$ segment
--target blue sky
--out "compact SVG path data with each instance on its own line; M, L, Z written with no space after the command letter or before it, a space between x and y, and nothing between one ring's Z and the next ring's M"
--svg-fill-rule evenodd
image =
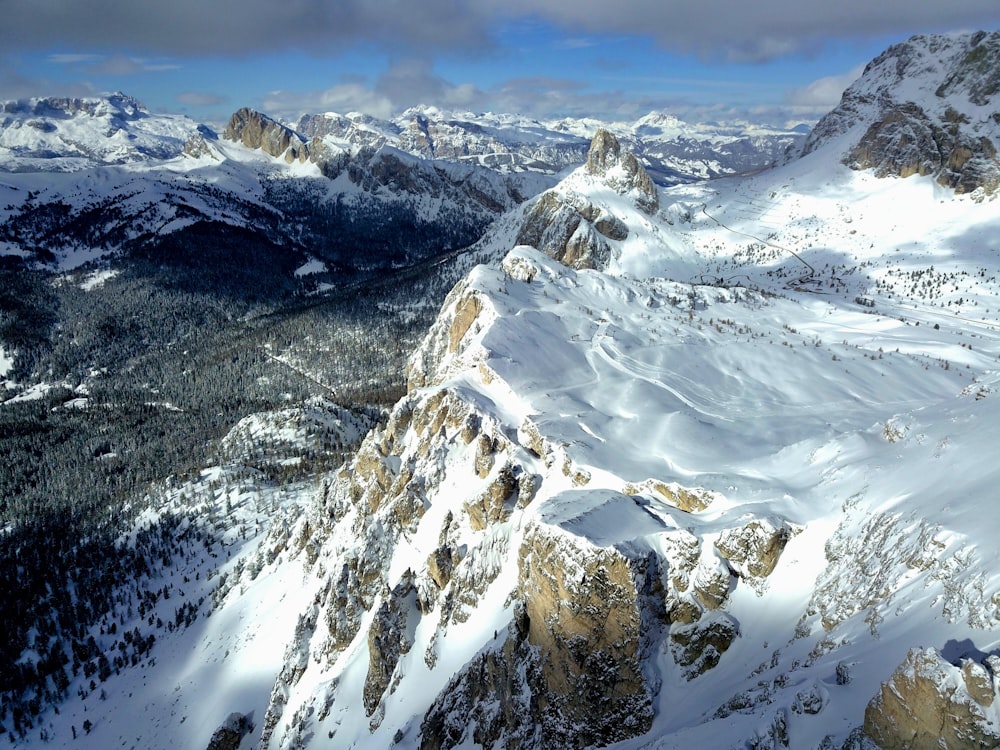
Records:
M80 96L120 90L137 97L154 111L182 112L202 121L219 122L240 106L251 106L278 117L293 118L303 112L359 110L386 117L418 103L469 111L515 112L543 118L566 116L629 120L658 109L692 121L741 120L783 126L812 121L831 108L865 63L891 44L917 33L1000 28L999 0L839 0L837 4L812 5L806 0L706 0L682 4L669 0L320 0L178 0L168 4L129 0L5 0L0 48L0 100L48 95Z

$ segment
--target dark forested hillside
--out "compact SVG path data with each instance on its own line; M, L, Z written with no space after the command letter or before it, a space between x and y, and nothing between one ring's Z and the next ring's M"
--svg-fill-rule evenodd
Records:
M12 262L0 271L0 339L18 354L10 378L21 383L0 406L0 560L0 627L6 636L0 648L0 730L18 737L31 730L46 706L58 705L77 676L93 691L114 672L152 654L157 634L187 625L197 614L201 603L186 602L171 621L159 615L125 640L110 633L166 594L164 574L177 556L210 555L220 542L206 529L170 512L129 542L125 537L153 497L145 488L170 477L183 477L224 460L219 441L245 416L293 406L321 396L369 420L402 395L404 360L433 317L453 280L446 268L430 264L393 273L345 275L339 289L313 295L290 273L302 259L297 253L233 227L202 225L107 267L57 275ZM303 479L338 466L352 448L339 435L317 430L308 447L269 458L267 446L258 445L244 458L257 483L271 484Z

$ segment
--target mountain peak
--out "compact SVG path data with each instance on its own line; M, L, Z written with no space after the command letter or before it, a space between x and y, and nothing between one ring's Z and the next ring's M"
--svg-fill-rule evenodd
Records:
M868 64L862 76L846 90L839 105L818 122L802 151L806 153L846 136L850 144L842 161L853 169L870 169L878 176L932 175L938 183L963 193L981 189L992 193L1000 184L1000 168L996 145L1000 140L1000 118L994 112L1000 87L1000 32L978 32L966 34L919 35L892 46Z
M121 92L115 92L104 96L84 97L43 97L0 102L0 112L25 116L47 117L58 116L69 117L80 115L95 117L109 116L129 120L148 115L148 111L137 99Z
M242 107L231 116L224 133L226 139L241 143L250 149L260 149L274 157L284 156L286 161L304 161L309 157L305 139L298 133L268 116L249 108Z
M647 213L654 213L659 207L658 193L651 178L632 152L624 149L616 136L604 128L599 128L593 139L587 157L585 169L588 174L605 178L609 185L621 193L636 192L636 205Z

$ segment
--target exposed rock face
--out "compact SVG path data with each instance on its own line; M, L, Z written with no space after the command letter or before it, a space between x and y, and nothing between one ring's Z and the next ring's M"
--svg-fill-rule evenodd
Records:
M517 238L518 244L530 245L572 268L602 268L610 256L610 247L599 236L578 210L567 202L557 192L547 192L537 200L527 214Z
M765 520L753 521L739 529L732 529L722 533L715 544L717 550L737 571L743 578L765 578L773 571L790 536L789 529L783 526L776 527Z
M537 527L528 533L519 555L518 608L502 646L482 654L457 675L429 709L421 725L422 747L449 748L471 740L484 747L575 747L602 746L643 733L652 721L651 688L641 670L643 588L640 584L651 571L640 561L630 560L616 550L597 550L585 541Z
M646 732L652 721L651 696L640 669L641 606L632 563L616 549L593 549L589 543L539 529L528 535L520 552L519 595L525 603L528 642L538 650L540 661L540 708L544 746L580 747L593 744L605 745Z
M151 114L134 98L119 92L100 97L74 98L47 97L0 102L0 171L73 171L110 164L123 164L175 158L183 152L185 141L196 132L197 124L180 116Z
M73 116L79 114L92 117L98 117L110 114L117 118L136 119L148 116L147 111L136 98L117 92L106 97L96 98L64 98L56 97L0 102L0 112L9 113L27 113L37 116Z
M604 269L614 252L608 240L622 241L628 237L628 230L622 221L586 201L552 191L543 194L527 212L517 238L518 244L530 245L566 265L576 269Z
M393 589L389 596L380 607L373 621L368 634L369 668L363 691L363 701L367 715L371 716L389 685L394 671L401 655L407 653L412 645L412 638L407 626L409 616L417 614L416 595L411 576L405 576Z
M994 679L981 664L965 659L960 667L952 666L941 657L935 649L912 649L866 709L863 733L884 750L929 750L941 748L994 748L1000 746L1000 724L993 706L997 694Z
M953 121L944 127L933 120L917 105L910 101L889 108L879 120L869 127L859 143L848 154L848 165L857 169L871 169L879 177L896 176L905 178L914 175L934 175L939 183L960 193L971 192L980 186L992 193L997 188L996 148L988 136L973 136L961 130L961 124L967 124L968 120L952 110Z
M309 155L305 139L294 131L263 114L248 108L241 108L232 115L224 132L224 137L229 140L241 143L248 148L261 150L274 157L282 157L288 162L298 161L303 162L307 160Z
M628 226L617 216L580 195L553 190L542 194L526 212L517 237L517 243L532 246L573 269L605 269L616 251L614 243L625 241L629 234ZM657 189L642 166L631 152L624 150L615 136L602 128L593 139L584 171L621 193L633 197L638 208L648 213L654 213L659 206Z
M206 750L237 750L242 739L250 730L250 723L247 717L239 713L232 713L226 720L215 732L210 740Z
M632 152L624 150L616 137L607 130L600 129L594 137L586 160L586 169L589 174L605 178L609 184L621 193L636 193L636 205L648 213L654 213L659 207L658 192L650 177Z
M964 194L980 188L990 194L1000 186L1000 164L997 157L997 145L1000 141L1000 118L989 110L1000 88L1000 32L970 34L917 36L891 47L867 66L862 77L846 90L838 107L819 121L802 148L805 154L834 138L858 128L858 138L843 159L853 169L870 169L880 177L892 176L931 175L941 184Z
M484 748L502 748L506 750L543 746L539 704L532 691L531 684L539 681L539 661L537 653L527 644L527 621L522 608L516 616L502 647L482 654L476 658L451 680L424 716L420 726L420 747L425 750L442 750L460 745L469 739Z
M935 92L938 97L946 98L953 95L966 96L970 102L978 106L987 106L1000 90L1000 32L992 32L978 31L968 38L967 49L957 64L952 67L944 81Z
M218 158L214 151L201 133L196 133L189 138L186 142L183 151L184 155L194 158L200 158L207 156L214 158Z

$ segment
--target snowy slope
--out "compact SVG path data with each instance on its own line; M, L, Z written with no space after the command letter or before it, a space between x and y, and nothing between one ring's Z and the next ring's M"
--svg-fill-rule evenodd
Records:
M282 708L265 744L279 748L325 736L356 747L621 743L619 747L840 747L866 720L866 707L913 647L933 647L942 657L941 680L963 655L981 659L1000 643L1000 587L990 489L998 478L989 454L997 433L998 263L994 247L1000 204L984 192L963 197L925 177L883 179L841 165L850 139L833 139L798 162L748 179L718 181L661 192L659 211L652 217L605 180L581 169L555 188L566 204L626 224L626 239L606 239L612 249L605 270L571 270L529 248L514 248L497 269L478 268L454 292L411 367L411 391L384 431L372 435L326 510L337 522L320 558L351 559L339 584L357 612L350 623L319 620L309 639L314 659L302 674L278 678ZM570 633L584 653L615 655L616 692L582 693ZM589 606L637 645L623 651L586 626ZM611 589L588 589L592 566L608 571ZM987 733L1000 730L996 711L980 708ZM622 564L632 570L636 590L616 576ZM358 588L364 572L382 583L374 589ZM345 599L320 599L321 612L330 612ZM377 560L357 546L377 539ZM537 705L560 705L558 720Z
M637 212L630 200L578 173L559 189L583 191L633 230L608 272L573 271L525 247L513 250L498 269L479 267L453 296L413 370L434 378L413 392L361 454L385 465L358 463L317 506L292 522L300 540L230 592L222 609L175 641L164 639L141 678L111 678L107 703L138 708L137 719L101 718L73 747L201 745L232 711L252 715L251 747L262 738L266 704L281 694L284 707L269 734L271 746L307 745L357 747L417 746L421 722L438 695L456 695L452 676L516 638L518 597L527 585L523 552L544 529L586 560L601 550L625 550L632 560L652 552L664 560L660 633L646 649L645 674L657 675L648 730L619 747L735 747L771 731L774 715L784 716L790 747L817 747L827 734L839 745L863 718L865 706L912 646L933 646L954 658L972 649L990 653L998 642L996 528L989 504L998 477L989 453L997 437L997 262L991 247L972 242L1000 222L998 203L950 195L927 178L876 180L815 156L757 179L665 192L657 217ZM371 665L369 634L392 590L412 578L413 593L404 596L409 647L392 667L390 686L369 718L362 702ZM739 632L716 665L689 680L670 634L684 628L662 612L687 605L703 608L702 621L735 623ZM337 597L341 565L364 556L373 543L379 580L350 640L333 647ZM762 577L720 557L714 545L756 521L790 531L773 573ZM483 527L468 511L508 464L518 467L518 488L498 517ZM800 284L801 263L784 253L765 259L741 233L758 232L772 216L771 243L793 247L815 268L834 271L822 283ZM390 486L405 468L424 483L423 511L402 520ZM944 278L939 299L908 293L903 274L931 266ZM449 582L439 589L427 565L442 538L460 554ZM481 440L464 441L468 415L497 442L486 477L477 473ZM695 595L701 579L721 576L730 582L722 607L710 609ZM449 352L462 301L473 296L482 307ZM690 278L693 267L714 275L716 265L735 279L718 287ZM84 717L65 706L53 726L69 747L65 724ZM916 224L901 235L895 205L912 206ZM430 403L444 390L449 408L437 429ZM764 211L748 197L774 194ZM702 500L681 510L682 490ZM972 297L972 312L947 302ZM694 558L677 558L678 550L694 544ZM386 506L373 512L367 504L381 494ZM849 672L850 684L837 684L838 667ZM101 716L100 704L88 703L88 715ZM404 414L427 427L403 426ZM987 279L961 272L987 268ZM530 503L525 479L537 485Z

